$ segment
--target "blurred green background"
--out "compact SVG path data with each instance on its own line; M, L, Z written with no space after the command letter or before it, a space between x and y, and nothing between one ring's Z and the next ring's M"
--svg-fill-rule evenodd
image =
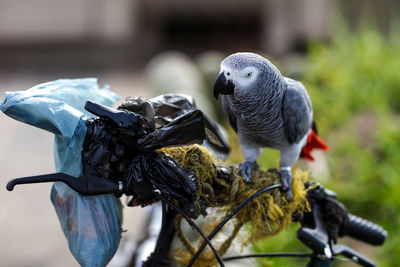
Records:
M70 0L0 0L0 92L25 89L49 80L94 76L122 96L140 96L149 97L172 91L190 94L194 96L199 107L228 127L217 101L213 100L212 89L221 61L225 56L238 51L251 51L263 54L276 64L284 75L299 80L304 83L311 97L320 135L331 147L329 153L315 153L315 163L298 162L297 167L309 170L316 181L335 191L351 213L368 219L383 226L390 234L384 246L377 248L346 238L341 241L373 259L381 266L396 266L400 259L400 32L400 2L395 0L219 0L188 1L184 0ZM68 249L49 199L49 185L37 185L9 193L4 188L9 178L55 171L52 161L52 137L48 134L18 123L0 113L0 123L3 127L0 143L0 253L3 266L77 266ZM294 237L299 225L294 224L278 236L259 243L253 250L267 252L308 250ZM135 229L140 229L140 209L125 209L125 229L124 240L138 238ZM306 260L273 259L259 262L260 266L305 266ZM259 163L266 168L277 167L279 155L276 151L265 149ZM229 160L239 162L241 158L237 143L232 136L235 150ZM338 266L356 265L337 262ZM122 266L116 262L108 266Z

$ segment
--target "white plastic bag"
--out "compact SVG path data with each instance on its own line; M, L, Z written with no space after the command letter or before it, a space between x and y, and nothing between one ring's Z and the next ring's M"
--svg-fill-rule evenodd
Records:
M120 98L107 88L99 89L96 78L86 78L84 79L62 79L38 85L26 91L6 92L0 108L7 115L17 120L51 132L55 134L54 158L57 172L62 172L76 177L80 176L82 172L81 151L86 132L85 117L89 114L83 109L87 100L110 106ZM111 194L96 196L82 196L63 183L59 182L53 184L51 199L68 242L70 250L81 266L103 266L110 260L117 250L121 236L122 208L120 201Z

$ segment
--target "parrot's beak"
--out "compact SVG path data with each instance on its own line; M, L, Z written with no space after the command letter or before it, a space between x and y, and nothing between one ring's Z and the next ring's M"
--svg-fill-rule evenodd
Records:
M214 96L217 100L219 95L220 94L224 95L233 94L235 86L231 80L226 80L224 72L221 72L217 78L214 85Z

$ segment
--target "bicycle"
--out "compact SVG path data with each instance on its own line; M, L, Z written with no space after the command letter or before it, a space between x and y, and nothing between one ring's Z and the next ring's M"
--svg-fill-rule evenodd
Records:
M343 204L336 200L336 193L319 185L309 191L307 196L311 204L311 212L300 215L294 220L300 222L302 226L297 232L297 238L306 246L312 250L312 253L287 252L280 252L240 255L221 258L214 250L214 254L218 261L220 266L225 266L223 262L231 261L248 258L279 257L288 257L309 258L310 260L307 266L312 267L327 267L332 266L335 260L344 260L351 261L360 265L371 267L376 266L374 262L347 246L336 243L338 237L348 236L375 246L382 245L386 240L388 233L380 226L361 218L347 212ZM190 261L187 266L192 266L206 245L210 245L213 238L230 219L242 208L252 200L262 194L272 189L281 187L281 185L277 184L261 190L245 201L233 212L226 217L207 237L179 208L166 198L159 196L162 203L162 225L154 251L144 264L142 265L146 267L161 266L168 266L169 261L168 257L174 232L173 223L176 214L181 214L192 227L203 237L204 241ZM327 229L328 223L336 229ZM348 259L339 258L340 254ZM331 222L326 222L326 218L330 218ZM337 236L331 236L333 231ZM167 205L173 208L168 210ZM135 262L135 257L130 261Z
M281 184L273 184L260 190L245 200L234 210L207 236L201 230L188 215L191 211L190 192L187 192L188 198L183 200L187 203L185 211L168 198L169 194L152 185L150 192L147 187L141 201L145 204L159 199L162 203L162 224L154 252L142 266L168 266L170 260L168 256L174 232L174 220L178 213L201 235L204 240L200 247L186 266L192 266L204 248L208 245L213 252L220 266L224 266L224 261L231 261L237 259L255 257L302 257L311 258L308 266L314 267L321 266L331 266L333 261L339 259L337 256L342 255L354 262L364 266L376 266L372 261L348 247L336 243L338 236L348 235L365 242L375 245L383 245L388 233L379 226L353 215L348 214L344 206L337 201L334 193L320 186L306 184L305 186L312 187L308 192L307 197L311 205L311 212L300 214L294 219L300 222L302 226L297 233L298 239L313 251L310 253L270 253L245 255L222 258L211 243L212 239L223 226L244 207L254 199L271 190L281 188ZM84 171L79 179L69 175L61 173L28 177L11 180L7 185L7 189L11 191L16 184L59 181L66 183L73 189L83 195L95 195L113 193L119 196L123 193L135 193L136 188L131 189L127 181L122 182L109 179L103 179L91 165L84 161L83 167ZM123 111L118 111L88 102L87 109L100 117L123 130L119 133L125 137L126 144L116 144L118 148L122 151L137 143L131 141L137 139L137 134L142 130L142 117ZM182 122L183 127L202 127L202 115L200 111L193 110L172 121L177 125L176 121ZM190 180L187 174L179 170L178 165L168 158L164 159L159 159L177 171L174 175ZM204 140L204 132L192 131L192 136L183 131L185 140L198 139ZM157 141L165 145L165 138L171 136L171 132L178 132L171 127L166 129ZM151 149L162 146L149 142ZM147 185L135 185L143 188ZM184 190L191 190L190 185Z

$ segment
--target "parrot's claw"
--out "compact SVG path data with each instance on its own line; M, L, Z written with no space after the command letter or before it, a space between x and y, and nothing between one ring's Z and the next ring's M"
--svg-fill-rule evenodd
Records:
M289 201L293 198L292 185L292 174L290 170L281 170L281 174L282 188L283 191L287 191L286 199Z
M251 183L252 171L253 169L257 169L258 167L258 165L256 161L242 161L244 162L240 163L240 171L243 178L246 183Z

